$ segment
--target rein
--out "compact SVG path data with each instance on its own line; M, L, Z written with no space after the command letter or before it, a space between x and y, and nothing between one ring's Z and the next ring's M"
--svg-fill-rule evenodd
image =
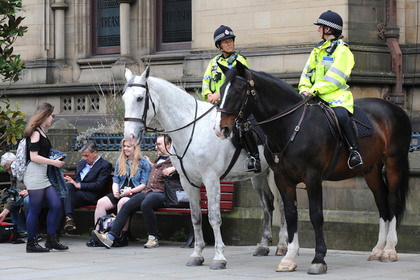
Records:
M156 112L155 105L151 97L147 83L145 85L136 83L132 83L126 87L141 87L146 89L146 98L145 102L143 115L141 119L140 118L128 117L124 118L124 121L129 121L140 122L144 126L143 130L147 132L148 131L157 132L167 134L179 131L193 125L190 137L187 145L181 157L180 155L179 157L174 144L173 147L175 154L172 154L168 151L167 151L169 155L177 157L180 162L182 171L184 174L188 182L193 186L200 189L200 186L196 186L189 178L184 168L183 159L186 154L193 139L194 134L195 130L196 122L212 111L216 104L211 107L204 113L197 118L198 110L198 102L194 97L195 103L195 113L194 120L187 124L179 128L172 130L168 131L162 130L158 130L154 128L148 127L146 124L147 116L147 112L149 108L149 99L152 105L154 112L154 117L156 116ZM229 172L233 165L231 164L226 172L221 176L224 177Z

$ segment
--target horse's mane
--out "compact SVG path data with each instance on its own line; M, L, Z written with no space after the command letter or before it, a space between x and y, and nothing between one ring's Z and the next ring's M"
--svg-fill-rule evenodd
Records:
M252 79L261 81L262 84L265 84L273 86L279 90L285 91L285 90L289 92L290 94L295 95L300 97L297 91L289 84L284 81L265 72L249 69L252 75ZM239 74L235 66L228 71L225 74L226 78L225 83L226 83L231 80Z
M268 84L273 85L277 87L283 91L287 90L288 91L292 94L298 96L299 96L299 94L291 85L284 81L265 72L252 70L250 68L252 75L263 81Z

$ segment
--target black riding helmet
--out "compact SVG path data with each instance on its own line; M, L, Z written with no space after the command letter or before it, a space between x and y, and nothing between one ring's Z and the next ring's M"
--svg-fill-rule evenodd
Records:
M227 26L221 25L219 28L218 27L214 33L214 40L216 48L220 48L217 46L220 44L221 40L229 38L233 38L234 41L236 36L235 36L232 29L231 28Z
M328 10L320 15L320 16L316 23L313 24L317 25L321 25L329 27L335 30L335 34L331 34L323 33L326 35L341 35L343 27L343 21L340 15L330 10Z

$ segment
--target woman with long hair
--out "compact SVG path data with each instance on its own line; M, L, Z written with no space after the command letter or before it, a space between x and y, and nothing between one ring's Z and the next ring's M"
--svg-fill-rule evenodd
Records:
M48 252L53 248L59 250L67 250L68 246L63 246L59 241L56 232L60 206L60 200L56 189L51 184L47 174L47 166L50 165L60 168L64 165L61 157L54 160L49 158L51 144L45 132L45 127L49 127L54 119L54 107L48 103L42 103L37 108L35 113L29 120L25 129L24 134L27 140L27 159L28 163L24 177L24 182L28 191L30 205L26 223L28 235L28 239L26 249L27 252ZM45 244L46 248L39 245L36 236L36 230L38 218L42 207L43 199L47 202L49 209L47 217L47 240Z
M116 163L113 180L112 191L113 192L98 200L94 216L95 222L102 216L106 215L106 211L117 207L117 213L119 212L124 203L137 194L146 187L151 168L148 162L141 154L140 145L132 145L124 139L121 142L122 151L119 158ZM122 231L121 237L118 242L113 243L115 247L122 247L128 245L127 236L127 232L129 225L129 217ZM93 239L87 243L87 246L95 246ZM96 230L98 230L100 226L97 226Z

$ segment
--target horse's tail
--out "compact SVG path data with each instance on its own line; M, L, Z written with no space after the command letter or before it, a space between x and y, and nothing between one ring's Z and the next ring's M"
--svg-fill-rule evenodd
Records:
M407 156L407 160L404 168L402 172L401 180L398 193L398 206L395 213L397 220L397 227L399 226L402 221L403 220L406 209L406 205L407 199L409 192L409 172L410 174L409 165L409 161Z

